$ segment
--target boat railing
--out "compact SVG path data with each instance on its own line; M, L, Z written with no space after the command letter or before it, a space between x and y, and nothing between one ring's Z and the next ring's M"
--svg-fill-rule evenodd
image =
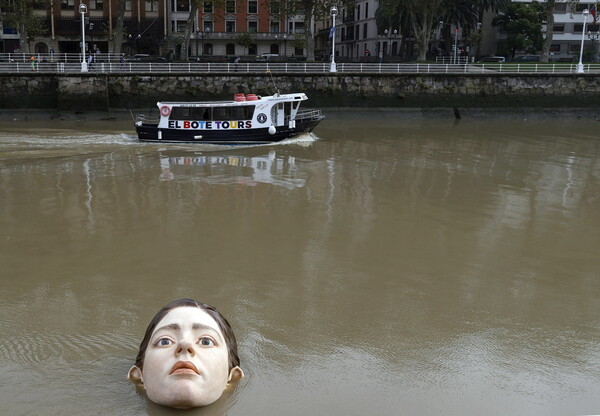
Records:
M135 120L136 122L140 122L146 124L158 124L160 121L160 117L143 114L137 114Z
M302 110L299 110L296 115L295 118L296 121L312 121L319 120L323 118L321 110L313 109L306 109ZM289 116L287 121L286 119L286 124L289 120Z

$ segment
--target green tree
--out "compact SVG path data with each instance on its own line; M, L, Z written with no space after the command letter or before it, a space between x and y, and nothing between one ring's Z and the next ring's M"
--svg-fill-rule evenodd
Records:
M546 26L545 36L541 51L540 62L548 62L550 50L553 39L554 13L554 8L557 3L566 3L568 8L572 11L574 11L575 7L579 0L545 0L547 1L542 1L545 15L543 20Z
M493 25L501 27L507 34L506 49L513 59L517 51L525 51L529 53L534 53L540 50L543 44L542 23L545 17L545 11L543 6L536 2L531 3L512 3L505 12L501 13L493 19Z
M460 26L467 31L477 28L477 24L482 20L483 12L487 10L497 11L510 5L510 0L380 0L376 15L377 28L381 34L386 29L393 29L398 28L404 38L410 38L414 33L417 49L417 59L425 61L427 51L434 32L438 30L440 21L446 23L443 27L443 34L446 39L446 45L450 44L451 34L450 24ZM475 41L479 42L475 36Z
M444 11L444 0L380 0L378 9L376 12L376 20L379 32L382 33L386 29L399 27L401 33L404 38L408 37L412 34L415 38L416 46L417 59L422 61L426 60L428 48L434 32Z
M42 18L34 14L34 7L39 5L29 0L0 0L0 7L1 15L0 19L5 27L11 27L17 29L21 36L21 42L25 48L25 52L29 53L32 52L31 43L39 36L47 34L48 30L44 21ZM51 0L48 0L44 3L51 5Z
M345 5L353 8L354 0L269 0L271 4L276 4L280 11L281 17L299 15L304 16L304 37L306 41L307 61L311 62L314 61L314 55L315 35L313 32L314 21L319 20L328 20L331 16L331 8L334 4L339 9ZM336 25L340 22L338 14Z
M249 32L241 32L236 35L235 39L237 44L243 47L247 55L247 51L249 47L255 40L253 35Z
M113 32L113 40L112 38L113 45L112 50L114 54L120 55L122 51L122 45L124 38L125 31L124 28L124 20L126 1L128 0L117 0L117 13L115 26Z

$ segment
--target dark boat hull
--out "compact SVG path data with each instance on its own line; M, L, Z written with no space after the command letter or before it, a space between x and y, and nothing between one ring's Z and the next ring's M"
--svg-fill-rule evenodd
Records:
M322 119L322 118L310 120L296 120L296 128L277 127L275 134L269 134L268 128L258 128L242 130L192 130L170 129L159 129L157 124L148 124L144 123L136 127L139 141L150 142L202 143L213 144L260 144L278 142L291 137L304 133L311 132ZM202 136L202 138L195 138L198 136ZM159 130L161 134L159 140Z

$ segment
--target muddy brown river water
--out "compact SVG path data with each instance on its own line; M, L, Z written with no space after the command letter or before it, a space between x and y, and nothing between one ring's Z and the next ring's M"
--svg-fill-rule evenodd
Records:
M0 413L5 415L148 414L183 414L151 404L125 379L148 321L159 308L175 298L191 297L214 305L230 319L238 338L245 378L213 406L184 412L191 415L600 415L600 121L584 118L518 115L455 119L388 112L331 110L315 132L282 144L233 149L138 143L128 120L0 122Z

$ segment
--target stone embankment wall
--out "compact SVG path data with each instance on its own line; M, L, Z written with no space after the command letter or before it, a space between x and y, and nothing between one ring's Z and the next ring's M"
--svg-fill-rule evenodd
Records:
M262 95L272 94L277 86L281 92L307 92L311 106L398 107L600 107L600 75L533 75L466 74L396 75L331 74L295 75L270 75L258 74L156 75L115 75L89 74L72 76L49 74L0 75L0 108L44 108L73 111L155 107L156 101L189 101L229 99L237 92L256 93Z

